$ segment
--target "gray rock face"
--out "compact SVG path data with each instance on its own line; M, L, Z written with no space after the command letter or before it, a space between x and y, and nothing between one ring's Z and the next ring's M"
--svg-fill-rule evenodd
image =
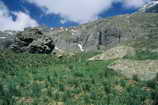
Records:
M44 32L43 29L39 27L35 28L27 28L22 32L17 33L15 43L11 45L11 49L12 49L17 52L22 52L37 53L44 53L48 54L52 52L55 47L55 45L53 39L45 34L45 30Z
M80 42L85 50L87 51L91 51L102 50L106 48L106 47L111 45L115 43L119 43L120 41L121 35L121 31L118 27L114 25L110 25L103 20L102 22L96 21L96 22L81 26L80 28L80 32L78 34L80 41Z
M8 48L9 48L10 45L14 43L15 39L15 36L16 32L10 31L6 31L4 32L0 32L0 50L2 50Z
M76 31L72 32L71 33L71 28L68 28L68 31L57 32L57 33L52 34L52 35L57 37L56 44L56 46L62 49L80 51L80 49L78 45L79 44L83 47L84 51L90 51L105 50L117 45L118 44L123 43L129 41L140 39L158 39L158 37L156 37L158 32L158 23L157 18L158 20L158 14L148 13L134 13L136 14L126 15L116 16L111 18L98 20L91 23L85 24L79 26L72 29ZM54 32L53 30L52 33Z
M51 30L46 34L51 37L55 40L55 46L63 50L70 51L78 52L79 51L94 51L106 49L104 48L112 43L118 43L120 42L121 34L121 29L118 28L120 27L106 23L103 19L102 21L98 21L91 23L83 25L77 27L63 28L58 28Z
M55 47L54 43L52 39L48 37L41 37L43 38L39 38L39 39L32 42L28 47L30 49L28 49L30 53L43 53L50 54L53 50Z

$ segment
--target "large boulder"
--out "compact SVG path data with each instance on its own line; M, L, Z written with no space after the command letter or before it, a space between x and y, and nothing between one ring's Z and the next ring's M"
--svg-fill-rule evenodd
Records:
M28 47L30 49L28 49L30 53L43 53L50 54L53 50L55 46L53 40L51 38L47 37L42 37L44 38L41 38L32 42Z
M45 33L42 29L43 28L39 28L35 27L37 28L27 28L23 31L18 33L17 34L15 42L11 47L14 51L18 52L22 52L37 53L44 53L48 54L52 52L54 50L55 46L53 39Z

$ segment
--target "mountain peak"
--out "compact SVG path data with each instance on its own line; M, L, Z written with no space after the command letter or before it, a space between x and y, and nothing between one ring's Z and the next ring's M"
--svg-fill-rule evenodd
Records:
M141 12L152 13L158 13L158 0L152 0L152 1L144 5L140 10Z

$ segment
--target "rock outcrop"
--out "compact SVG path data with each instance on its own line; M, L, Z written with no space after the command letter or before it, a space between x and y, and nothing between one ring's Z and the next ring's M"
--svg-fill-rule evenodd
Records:
M117 72L120 73L128 78L132 79L133 78L136 76L136 78L140 79L138 80L142 80L146 81L151 80L155 78L156 78L158 71L158 60L134 60L120 59L122 60L118 60L116 61L112 64L107 67L111 69L112 69Z
M125 46L117 46L119 47L115 47L108 50L104 52L103 53L93 57L89 59L89 61L102 60L113 60L122 58L126 56L134 56L136 53L135 49L131 47Z
M11 46L12 49L17 52L22 52L37 53L44 53L48 54L52 52L55 47L55 45L53 39L50 37L46 35L44 31L41 30L43 29L37 28L28 28L26 29L22 32L17 33L16 39L14 44L12 45Z
M12 31L6 31L4 32L0 32L0 49L3 49L1 50L8 48L9 48L10 45L14 43L15 39L15 36L16 32Z

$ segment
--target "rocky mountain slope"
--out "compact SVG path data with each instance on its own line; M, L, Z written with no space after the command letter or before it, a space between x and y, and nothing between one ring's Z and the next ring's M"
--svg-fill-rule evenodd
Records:
M144 6L144 7L139 10L142 12L146 12L149 13L147 12L152 13L150 12L154 13L158 13L158 0L152 0L151 2L145 5Z
M40 53L49 53L55 49L61 50L72 51L93 51L104 50L110 48L115 45L127 42L131 42L133 46L137 47L138 46L145 47L146 45L153 48L157 48L157 44L158 35L157 37L158 31L158 15L156 11L158 10L157 7L158 1L152 1L151 3L147 4L139 11L133 14L131 14L116 16L109 18L105 19L101 19L90 23L81 25L76 27L62 28L64 27L56 28L39 27L33 28L28 28L23 31L24 32L19 32L16 34L15 43L14 43L8 48L11 48L17 51L23 52ZM153 42L154 40L155 44L153 45L149 42ZM138 45L136 43L142 43ZM3 38L2 36L1 39Z

